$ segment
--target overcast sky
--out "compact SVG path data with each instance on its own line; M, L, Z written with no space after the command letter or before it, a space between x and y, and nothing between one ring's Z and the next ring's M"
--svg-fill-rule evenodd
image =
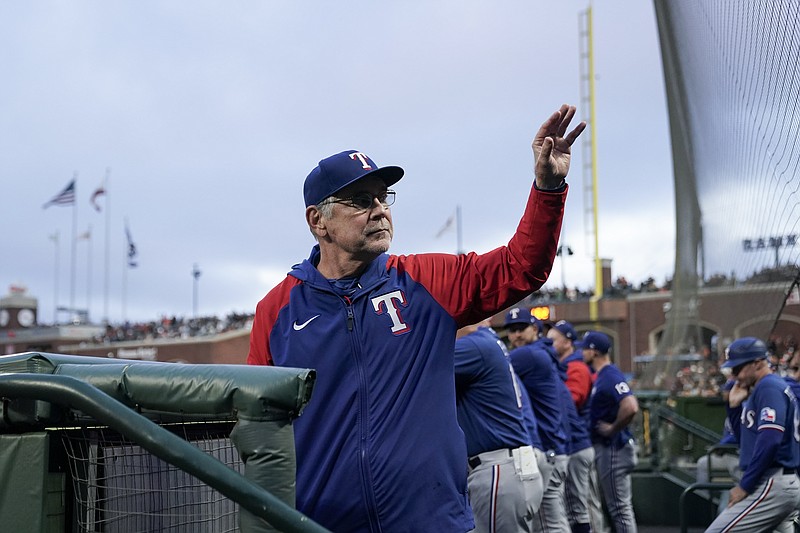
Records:
M314 242L303 219L302 180L322 157L350 148L367 152L379 165L398 164L407 174L396 186L394 254L456 250L456 229L435 236L460 204L463 215L463 248L483 252L505 243L514 231L531 184L533 161L529 143L542 121L563 102L577 104L581 117L589 118L580 93L579 15L588 5L584 2L505 1L499 2L300 2L243 0L229 1L0 2L0 180L2 236L0 296L13 284L22 284L39 303L40 322L52 322L55 304L89 309L91 319L144 321L165 315L192 316L195 303L200 316L253 311L258 300L309 252ZM674 206L672 170L660 53L652 3L622 0L594 6L595 82L600 254L613 260L613 273L638 284L652 274L660 284L672 274L674 256ZM564 238L576 254L555 264L548 286L593 286L592 243L586 233L583 146L575 146ZM41 207L66 186L77 171L77 234L91 230L91 239L78 241L72 280L73 207ZM138 251L136 268L126 268L125 218ZM89 196L102 184L107 168L110 172L101 214L92 209ZM109 214L109 287L105 291L106 209ZM194 263L201 269L194 300L192 271ZM59 232L58 246L48 237Z

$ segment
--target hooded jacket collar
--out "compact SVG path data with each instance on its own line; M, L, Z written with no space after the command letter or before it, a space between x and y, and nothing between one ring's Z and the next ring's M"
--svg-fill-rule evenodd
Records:
M317 270L316 266L319 262L320 258L320 248L318 244L312 248L309 258L298 264L293 265L292 269L288 274L315 288L328 292L334 292L331 287L329 281ZM388 279L388 274L386 269L386 265L389 255L384 253L379 256L369 264L358 280L360 287L353 297L356 298L366 290L371 289L376 285Z

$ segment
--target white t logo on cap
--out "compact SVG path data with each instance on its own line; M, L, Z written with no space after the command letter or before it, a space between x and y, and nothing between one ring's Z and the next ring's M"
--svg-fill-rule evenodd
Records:
M354 160L358 158L362 165L362 168L366 169L370 169L372 168L367 159L366 154L359 152L354 152L349 155L350 158Z

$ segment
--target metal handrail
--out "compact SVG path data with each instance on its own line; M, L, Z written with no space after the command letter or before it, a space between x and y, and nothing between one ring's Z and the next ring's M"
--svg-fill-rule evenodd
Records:
M709 460L707 462L707 479L710 481L712 478L712 461L711 456L718 452L721 456L726 453L738 455L739 450L739 446L735 444L725 444L717 443L717 444L710 446L707 451L707 455L709 456Z
M713 442L719 441L721 437L720 433L715 432L700 424L680 415L671 409L657 404L653 409L658 416L674 424L674 425L708 441Z
M329 531L223 463L137 413L95 387L75 378L60 375L32 374L0 374L0 396L10 398L22 398L45 401L77 409L90 415L100 422L123 434L154 455L196 477L256 516L282 531L297 533L329 533Z
M686 487L679 497L679 511L680 529L681 533L688 533L688 527L685 508L685 500L689 493L693 493L698 490L704 490L704 489L721 491L730 489L735 485L732 483L694 483Z

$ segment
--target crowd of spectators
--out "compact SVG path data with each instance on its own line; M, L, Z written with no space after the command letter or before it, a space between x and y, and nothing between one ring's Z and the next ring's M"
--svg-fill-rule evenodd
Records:
M532 306L543 305L550 303L583 301L588 300L594 296L594 290L590 288L584 289L577 287L557 287L550 289L545 287L530 295L521 305L528 305ZM658 284L654 278L650 277L638 284L630 283L623 275L613 281L609 287L604 290L604 298L623 298L630 294L667 291L671 288L672 280L668 279L662 284Z
M705 345L698 351L678 356L667 356L660 359L653 356L640 358L643 362L639 364L633 381L642 388L658 390L668 390L672 396L695 396L712 397L721 395L723 386L728 378L728 373L720 369L720 364L724 359L724 346L719 349L712 341L712 346ZM770 362L774 372L783 377L788 376L790 363L798 349L798 342L793 336L772 335L767 344L770 356Z
M734 272L729 274L717 273L711 275L701 281L699 286L708 288L721 287L733 287L741 285L751 285L755 284L793 281L797 275L797 267L792 265L786 265L778 267L766 267L759 271L755 272L743 279L738 278ZM603 296L607 298L623 298L631 294L636 294L668 291L672 289L673 279L667 279L659 285L652 276L637 284L628 281L625 276L619 276L605 288ZM582 289L578 287L561 287L549 288L545 287L530 295L522 304L531 306L544 305L550 303L582 301L588 300L594 296L593 288Z
M128 322L121 324L108 324L103 335L94 338L94 342L103 344L126 341L140 341L162 339L183 339L220 334L225 332L251 328L253 315L233 312L222 318L214 316L189 318L173 316L169 317L165 316L156 321L134 323Z
M673 358L669 363L652 362L640 365L632 380L645 385L645 375L647 388L670 391L673 396L719 396L727 377L720 368L720 362L724 357L724 348L720 350L712 339L712 346L704 346L699 350L692 349L680 359ZM214 335L235 330L250 329L254 314L233 312L222 318L214 316L190 318L174 316L148 322L113 324L107 325L104 334L94 338L95 343L108 343L126 341L143 341L163 339L182 339ZM738 280L734 274L713 274L701 283L706 287L719 287L790 280L796 273L794 268L767 268L743 280ZM590 299L594 294L591 289L557 287L553 289L544 288L528 296L521 304L531 306L546 305L550 303L584 301ZM671 278L659 285L652 276L638 284L629 282L624 276L618 276L605 291L604 297L619 298L632 294L667 291L671 289ZM798 348L797 341L791 337L773 336L768 342L773 367L778 374L785 375L788 370L788 365ZM648 364L662 367L647 369Z
M703 360L680 368L676 373L675 378L670 385L669 389L672 396L701 396L708 397L721 396L723 387L728 378L721 370L719 366L716 362Z

